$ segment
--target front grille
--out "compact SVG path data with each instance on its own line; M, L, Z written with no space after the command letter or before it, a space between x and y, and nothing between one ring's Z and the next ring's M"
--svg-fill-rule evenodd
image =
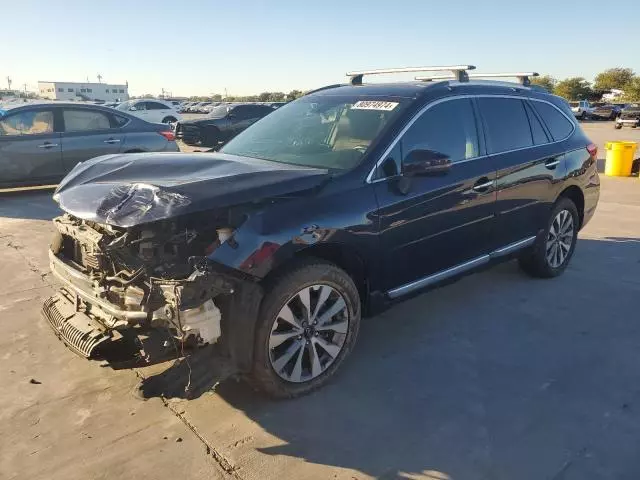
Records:
M56 335L75 353L86 358L91 358L97 351L98 346L108 341L111 337L107 334L103 332L100 324L83 313L75 311L74 304L61 291L45 301L42 309L42 313L44 317L48 322Z
M176 138L184 140L187 139L193 141L200 137L200 129L197 125L191 124L186 124L178 123L176 127L176 131L175 132Z

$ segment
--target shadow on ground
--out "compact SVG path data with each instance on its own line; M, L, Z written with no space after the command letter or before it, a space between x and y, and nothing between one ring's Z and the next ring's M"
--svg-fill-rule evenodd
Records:
M62 212L52 198L53 190L44 190L36 192L31 191L9 192L0 192L0 217L21 219L44 220L50 220L56 216L60 215Z
M271 401L253 391L244 383L224 382L215 390L224 400L285 444L258 450L265 455L295 457L312 463L350 468L382 479L529 479L640 478L636 444L640 434L640 371L637 367L640 323L636 322L640 284L640 243L638 238L614 238L603 240L580 239L574 260L564 276L551 280L530 279L519 271L514 261L413 299L363 323L357 346L342 372L328 386L308 396L288 401ZM158 391L177 391L186 384L186 370L182 362L161 375L156 387L167 381ZM214 383L207 368L192 371L191 383L209 387Z

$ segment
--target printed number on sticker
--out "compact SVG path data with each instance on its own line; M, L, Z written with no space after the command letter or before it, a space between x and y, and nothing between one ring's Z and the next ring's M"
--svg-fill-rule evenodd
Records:
M352 109L372 110L376 110L389 111L393 110L398 104L397 102L372 101L358 101L353 105Z

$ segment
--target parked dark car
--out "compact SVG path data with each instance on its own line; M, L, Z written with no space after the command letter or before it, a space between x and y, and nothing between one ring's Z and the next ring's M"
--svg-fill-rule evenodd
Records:
M214 107L208 115L204 118L192 120L185 120L178 122L175 129L176 137L188 145L211 147L216 147L228 141L256 121L274 111L275 108L269 105L249 104L226 104Z
M624 126L628 126L633 128L637 128L640 124L640 103L630 103L623 109L620 115L616 120L615 128L620 129Z
M610 120L615 120L620 114L622 110L621 108L615 105L611 104L595 104L591 112L591 119Z
M100 155L134 152L179 152L173 132L166 125L149 123L125 113L115 111L111 108L77 103L56 103L25 104L5 111L0 115L0 188L23 186L56 184L79 163Z
M458 70L460 80L361 85L362 73L353 73L351 84L323 88L275 110L227 143L220 152L141 157L109 156L74 169L53 195L66 214L53 220L58 230L50 252L51 269L64 288L45 303L44 313L57 335L84 357L95 356L116 337L113 331L172 331L175 341L199 344L218 342L244 374L265 391L277 397L297 396L320 386L332 377L354 347L361 318L430 287L516 256L525 273L550 279L563 273L574 253L578 231L593 217L601 188L596 167L597 149L583 132L565 101L534 87L505 82L470 81Z

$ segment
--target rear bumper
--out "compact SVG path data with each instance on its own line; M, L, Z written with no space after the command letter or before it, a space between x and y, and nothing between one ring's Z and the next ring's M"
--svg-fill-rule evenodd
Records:
M636 119L630 118L618 118L615 122L622 125L633 126L638 126L640 123L640 119L634 118Z

